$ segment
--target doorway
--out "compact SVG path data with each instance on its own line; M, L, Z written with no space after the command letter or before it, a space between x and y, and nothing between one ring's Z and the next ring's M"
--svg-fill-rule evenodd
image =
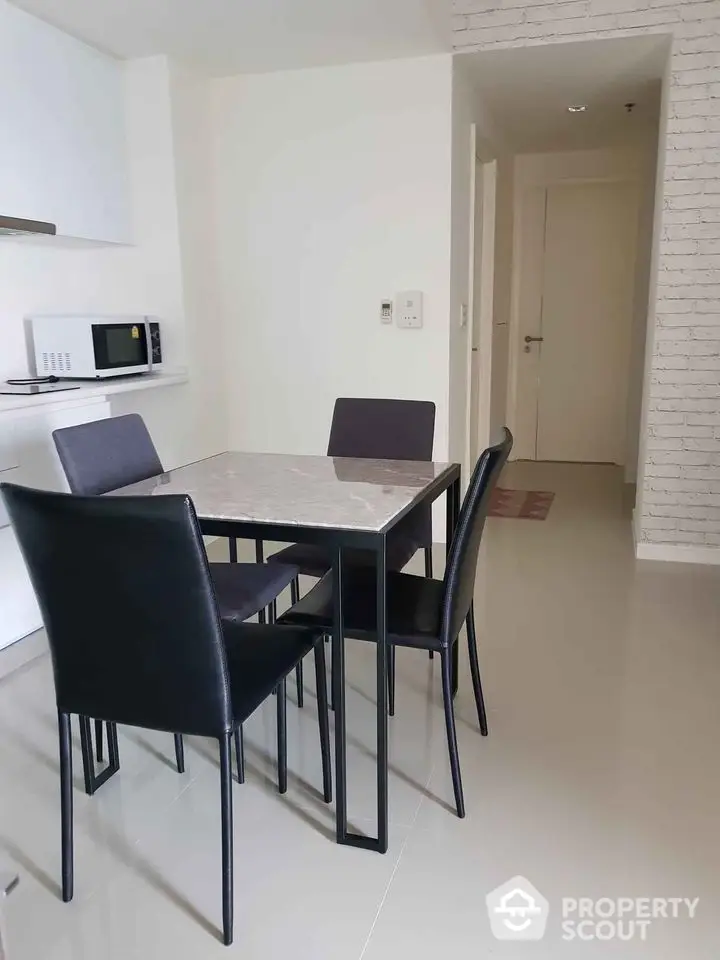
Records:
M515 433L517 457L530 460L625 464L627 416L637 252L639 185L632 181L598 181L562 182L530 189L524 197L521 258L524 270L519 283L518 322L513 346L516 377Z

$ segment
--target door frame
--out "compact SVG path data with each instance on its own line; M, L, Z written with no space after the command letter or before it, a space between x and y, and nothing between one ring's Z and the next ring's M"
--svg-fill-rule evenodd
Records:
M516 183L514 188L513 233L511 283L508 337L508 371L506 405L508 427L517 437L518 431L518 391L519 361L522 348L522 332L519 312L521 297L523 273L523 252L527 256L527 250L523 250L522 219L528 204L528 195L533 190L542 189L546 191L553 186L610 183L636 183L642 190L642 178L629 172L603 176L548 176L533 182Z
M478 166L483 165L482 249L481 253L479 306L478 317L479 328L478 344L480 353L477 428L478 450L483 450L490 442L490 410L494 288L495 229L497 171L496 153L488 142L478 137L477 123L472 123L470 142L470 197L468 287L468 325L466 343L466 408L464 474L467 483L475 465L472 458L473 441L471 430L473 419L472 351L475 329L475 309L478 296L475 279L475 254L476 244L475 225L478 190Z

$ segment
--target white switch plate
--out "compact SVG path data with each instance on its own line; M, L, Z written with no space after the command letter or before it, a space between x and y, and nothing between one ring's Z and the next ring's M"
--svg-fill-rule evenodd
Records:
M401 291L396 296L396 304L397 326L400 328L421 328L423 325L423 296L421 291Z

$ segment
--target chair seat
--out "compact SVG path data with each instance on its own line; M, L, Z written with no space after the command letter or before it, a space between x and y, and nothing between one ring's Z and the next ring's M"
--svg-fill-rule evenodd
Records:
M389 572L387 576L387 633L389 642L396 645L435 650L442 648L441 633L443 586L441 581L398 572ZM375 641L377 632L376 605L376 574L373 569L365 567L343 569L343 616L345 637ZM310 627L327 633L331 632L333 616L333 574L328 574L296 604L279 619L279 623Z
M252 563L234 563L221 562L208 564L215 589L219 612L222 620L242 622L268 606L298 575L298 568L280 564L265 565Z
M223 627L234 720L236 724L242 724L272 692L278 682L278 677L287 676L294 668L314 647L319 631L300 627L241 623L234 620L223 621Z
M296 543L291 545L268 557L268 563L273 564L277 563L290 564L296 567L303 575L320 578L329 572L332 566L332 554L330 548L311 544ZM418 549L418 544L412 538L400 537L388 537L387 550L387 564L388 570L398 571L405 567ZM377 555L372 551L354 548L343 550L343 569L354 567L374 567Z

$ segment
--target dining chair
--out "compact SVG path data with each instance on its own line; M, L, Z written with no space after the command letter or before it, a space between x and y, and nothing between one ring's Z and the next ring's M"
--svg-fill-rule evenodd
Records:
M81 737L86 750L89 738L89 716L109 722L217 739L220 747L223 942L230 945L233 934L233 822L231 779L231 743L234 732L284 681L300 659L315 649L324 800L331 802L330 742L323 641L314 629L221 621L207 558L193 504L188 496L140 497L87 497L1 484L0 488L37 597L51 650L59 724L63 901L73 897L73 804L70 718L74 714L81 718ZM286 697L277 694L278 776L281 793L287 790Z
M453 786L458 816L464 817L465 809L459 762L453 702L452 655L464 622L466 628L472 682L481 735L488 736L487 718L480 676L474 616L473 599L480 544L493 490L512 447L513 440L510 431L505 428L501 439L484 451L476 464L463 502L450 548L443 581L393 571L387 574L387 638L390 650L400 646L437 651L441 659L443 701ZM346 637L376 642L376 596L377 580L374 569L359 566L343 571L343 617ZM277 622L308 626L331 634L333 621L333 578L330 572Z
M335 402L327 451L327 456L345 458L431 461L434 442L435 404L429 401L365 398L338 398ZM421 547L424 551L425 575L432 578L432 521L430 508L423 506L409 514L396 528L387 540L387 570L401 570ZM320 579L332 568L332 551L326 547L308 544L293 544L270 556L268 563L279 562L293 565L304 575ZM344 565L349 566L373 566L376 558L372 551L358 549L344 551ZM299 579L291 587L291 604L299 600ZM388 664L389 682L392 687L394 672L394 656L390 655ZM263 557L261 547L255 558Z
M71 493L81 495L100 495L164 473L163 466L143 419L137 413L99 420L55 430L52 435ZM272 566L252 563L211 563L210 568L222 620L244 621L269 607L271 622L274 615L274 603L278 595L296 580L297 568L281 564ZM114 730L108 729L109 776L118 769L117 738ZM103 761L103 734L101 721L95 720L97 760ZM182 739L179 734L175 739L176 762L179 772L184 772L184 752ZM243 779L242 735L239 730L236 738L238 773L239 780ZM92 793L99 784L91 770L90 783Z

